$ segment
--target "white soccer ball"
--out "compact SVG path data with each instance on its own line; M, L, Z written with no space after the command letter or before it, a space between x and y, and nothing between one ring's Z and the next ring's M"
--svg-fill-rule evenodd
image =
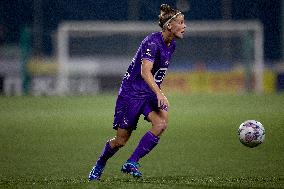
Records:
M259 121L253 120L248 120L244 122L239 126L238 133L239 139L242 144L248 147L252 148L257 146L263 142L265 138L265 130L263 126Z

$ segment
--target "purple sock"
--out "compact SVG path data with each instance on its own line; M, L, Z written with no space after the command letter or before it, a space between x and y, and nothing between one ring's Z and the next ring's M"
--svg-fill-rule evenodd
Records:
M107 142L99 158L96 163L96 164L105 165L108 159L112 157L118 150L118 148L112 149L109 143L110 142Z
M159 138L153 134L149 131L141 138L141 139L138 145L135 150L131 156L128 160L129 161L138 162L140 158L144 157L147 154L158 144Z

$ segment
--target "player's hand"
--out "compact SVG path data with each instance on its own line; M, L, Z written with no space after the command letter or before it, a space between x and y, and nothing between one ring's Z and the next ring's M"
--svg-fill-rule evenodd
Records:
M166 97L162 92L161 94L159 94L157 95L158 103L158 108L162 109L163 110L168 111L169 106L169 102Z

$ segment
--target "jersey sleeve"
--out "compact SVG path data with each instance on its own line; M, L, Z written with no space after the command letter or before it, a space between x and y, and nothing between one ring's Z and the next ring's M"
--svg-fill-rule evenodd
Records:
M142 45L141 51L142 51L141 55L141 59L146 59L152 62L154 62L156 54L157 49L157 45L153 42L149 41L145 41Z

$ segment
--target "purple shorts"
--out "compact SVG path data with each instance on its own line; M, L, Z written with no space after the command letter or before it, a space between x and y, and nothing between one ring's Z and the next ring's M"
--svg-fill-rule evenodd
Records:
M123 129L132 130L136 130L138 121L141 114L143 114L146 119L150 112L159 110L157 102L157 98L155 97L143 99L134 99L126 97L118 96L115 109L114 118L113 128L117 130L118 127Z

